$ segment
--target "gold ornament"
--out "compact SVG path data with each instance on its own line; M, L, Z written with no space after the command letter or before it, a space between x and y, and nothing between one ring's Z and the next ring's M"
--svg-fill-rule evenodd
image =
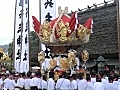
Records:
M85 63L89 58L89 53L85 50L81 53L82 59Z
M63 70L68 70L70 67L68 58L60 58L60 68Z
M50 37L52 30L51 25L50 27L50 22L49 22L45 20L43 24L40 28L40 34L42 34L42 40L46 42L50 42Z
M59 38L60 42L66 42L70 40L70 39L71 38L67 37L67 33L70 32L70 28L67 22L65 25L62 19L57 23L58 27L56 27L58 36L61 36ZM59 26L59 30L58 28Z
M49 62L49 65L48 70L52 69L57 65L57 61L55 59L51 59Z
M78 38L76 38L82 41L83 41L85 35L86 29L83 25L79 25L78 29L77 30L77 34Z
M84 43L85 43L89 42L90 34L91 34L91 30L89 28L88 30L86 26L85 28L84 39Z
M74 52L70 52L69 54L68 52L68 57L69 63L71 67L71 68L75 66L77 63L76 58L75 60L76 56Z
M45 54L42 50L39 54L38 52L38 61L39 63L43 63L45 60Z

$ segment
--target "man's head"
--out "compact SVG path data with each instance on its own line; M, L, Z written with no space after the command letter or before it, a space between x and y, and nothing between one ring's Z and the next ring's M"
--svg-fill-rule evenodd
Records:
M13 75L11 74L9 75L9 79L13 80L11 79L13 79Z
M111 84L114 80L113 76L109 76L108 79Z
M5 74L1 74L2 81L3 80L5 80L6 76Z
M119 75L118 74L114 74L114 80L117 81L118 81Z

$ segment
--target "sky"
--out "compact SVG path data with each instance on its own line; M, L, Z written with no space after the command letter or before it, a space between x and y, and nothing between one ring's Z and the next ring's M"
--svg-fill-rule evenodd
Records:
M15 0L1 0L0 5L0 45L10 44L8 43L12 42L14 35L14 20L15 4ZM69 13L71 10L74 11L78 10L78 8L82 9L87 7L87 5L91 6L94 4L92 3L100 4L98 3L102 3L105 1L103 0L56 0L56 8L58 8L58 6L61 6L63 10L67 5ZM30 27L30 31L33 31L32 24L32 16L36 16L38 19L39 21L39 0L30 0L29 3L30 8L29 6ZM105 0L107 1L109 0Z

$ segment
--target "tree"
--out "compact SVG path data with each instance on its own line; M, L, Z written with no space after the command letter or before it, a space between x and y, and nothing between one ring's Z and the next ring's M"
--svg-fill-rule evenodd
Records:
M30 40L29 38L30 42L30 58L31 64L32 66L37 65L39 65L38 61L38 57L39 47L39 39L35 32L33 31L31 31L30 36ZM35 62L36 62L36 63L35 64Z
M30 34L29 42L29 46L30 52L29 51L30 55L30 63L33 65L31 66L35 65L39 65L38 60L37 62L37 57L39 50L39 39L35 32L33 31L31 31ZM12 42L10 43L9 44L8 53L10 56L13 52L13 42ZM13 55L12 54L12 56L13 56Z
M10 44L9 42L8 54L9 55L11 55L13 52L13 40Z

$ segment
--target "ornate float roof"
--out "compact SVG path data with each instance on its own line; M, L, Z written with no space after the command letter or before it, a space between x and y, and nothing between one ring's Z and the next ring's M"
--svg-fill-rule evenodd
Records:
M89 17L87 17L87 20L83 23L85 24L82 24L78 23L78 19L77 15L78 15L76 11L71 14L71 16L68 16L63 10L60 15L53 20L49 22L49 21L46 20L42 23L39 22L35 16L32 16L33 20L34 27L33 25L33 27L40 40L40 42L48 46L70 46L72 44L78 44L82 45L81 44L89 42L89 38L92 30L92 26L93 22L92 24L93 19Z

